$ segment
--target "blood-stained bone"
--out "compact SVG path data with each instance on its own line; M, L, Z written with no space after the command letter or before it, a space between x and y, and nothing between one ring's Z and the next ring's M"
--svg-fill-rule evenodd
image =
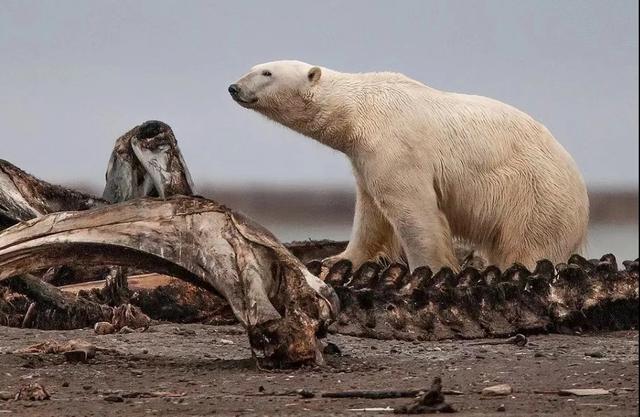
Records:
M164 201L157 199L136 200L82 212L64 212L48 215L19 224L0 233L0 279L58 265L85 265L90 263L127 266L170 275L219 293L226 299L238 320L248 329L251 346L264 351L266 356L280 364L322 361L316 335L322 335L329 321L339 309L336 295L330 287L307 271L304 265L266 230L219 204L203 198L175 196Z

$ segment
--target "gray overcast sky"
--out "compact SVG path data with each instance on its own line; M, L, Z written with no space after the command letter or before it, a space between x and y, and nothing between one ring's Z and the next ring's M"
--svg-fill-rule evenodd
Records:
M146 119L160 119L172 125L196 183L291 185L352 185L349 165L344 157L236 105L228 96L227 85L256 63L280 59L297 59L347 72L397 70L439 89L490 96L517 106L544 123L574 156L591 186L638 186L638 4L636 0L596 1L423 1L84 1L0 1L0 156L41 177L54 182L101 184L112 144L120 134Z

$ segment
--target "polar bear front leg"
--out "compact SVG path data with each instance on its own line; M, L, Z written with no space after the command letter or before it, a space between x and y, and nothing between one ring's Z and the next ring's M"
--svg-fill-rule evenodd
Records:
M411 271L420 266L429 266L434 272L445 266L457 271L460 267L454 254L452 234L446 217L438 205L437 195L433 187L425 186L424 188L416 189L396 188L396 192L388 190L378 201L382 210L393 226L401 242Z
M356 174L357 189L354 220L350 239L346 249L341 253L324 260L325 265L331 265L341 259L347 259L351 261L355 269L368 260L372 260L382 255L393 261L399 261L402 255L400 246L397 241L393 227L385 217L365 188L363 183Z

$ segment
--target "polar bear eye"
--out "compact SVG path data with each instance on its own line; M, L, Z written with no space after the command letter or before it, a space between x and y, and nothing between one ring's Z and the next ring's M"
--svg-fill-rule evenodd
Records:
M266 70L265 69L262 73L263 76L269 77L273 74L270 71Z

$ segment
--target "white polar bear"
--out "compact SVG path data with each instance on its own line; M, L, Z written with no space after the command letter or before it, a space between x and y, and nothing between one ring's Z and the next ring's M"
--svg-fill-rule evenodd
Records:
M453 248L453 237L469 242L493 263L503 268L517 261L532 269L537 259L548 258L555 262L565 261L571 253L579 252L585 242L588 222L588 199L585 184L572 158L543 125L519 110L490 98L439 91L398 73L344 73L296 61L279 61L257 65L228 89L236 102L294 130L346 154L351 161L357 184L357 197L354 224L348 248L335 258L347 258L357 265L381 255L396 261L405 255L411 269L424 265L436 268L447 266L457 270L458 265Z

